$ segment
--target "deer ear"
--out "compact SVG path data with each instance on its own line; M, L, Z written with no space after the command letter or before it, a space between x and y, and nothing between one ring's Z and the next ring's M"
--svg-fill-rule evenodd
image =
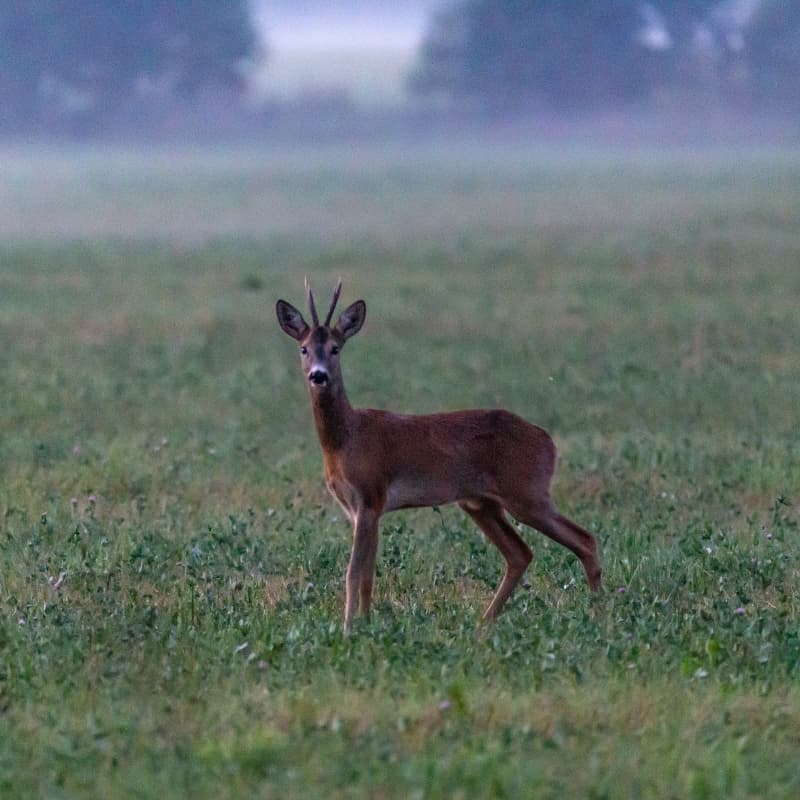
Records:
M278 300L276 306L277 319L282 330L288 335L294 339L300 341L307 335L309 328L300 311L290 304L282 300Z
M359 332L365 320L366 312L366 303L362 300L358 300L346 308L340 316L336 325L336 329L345 341L354 335Z

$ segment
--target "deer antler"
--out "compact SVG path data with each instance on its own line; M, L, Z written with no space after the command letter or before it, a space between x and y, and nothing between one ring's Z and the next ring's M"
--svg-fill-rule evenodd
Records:
M340 276L334 292L332 301L326 318L324 324L326 327L330 324L340 293L342 285L342 280Z
M319 321L312 291L307 276L305 278L305 287L307 294L310 311L314 328L319 327Z

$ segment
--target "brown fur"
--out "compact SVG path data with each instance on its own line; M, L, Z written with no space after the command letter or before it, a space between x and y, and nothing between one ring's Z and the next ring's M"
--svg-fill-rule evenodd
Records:
M340 372L338 355L345 342L361 328L367 308L361 300L346 308L333 328L323 325L307 326L299 311L284 301L278 301L277 314L282 329L300 344L304 371L309 382L313 416L323 452L325 483L354 525L354 543L346 578L345 632L350 632L358 601L363 614L369 614L375 570L379 519L383 513L398 509L459 503L506 559L506 572L483 618L492 619L499 613L532 559L531 551L507 519L506 512L524 524L532 526L574 552L582 562L591 589L601 588L601 572L594 536L556 511L550 496L550 486L556 463L556 448L548 432L505 410L469 410L438 414L406 416L373 409L355 409L349 404Z

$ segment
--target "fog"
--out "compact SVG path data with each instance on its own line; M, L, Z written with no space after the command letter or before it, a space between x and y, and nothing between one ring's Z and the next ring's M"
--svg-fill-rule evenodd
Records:
M584 5L517 3L495 0L472 3L443 0L341 0L246 0L221 4L142 1L135 9L99 10L94 0L77 0L56 15L50 0L36 0L24 5L0 1L0 136L7 141L202 141L316 142L448 137L457 133L606 141L736 141L795 142L800 95L795 77L800 61L800 3L769 0L711 0L707 2L625 2L610 0Z
M253 7L254 21L270 51L269 58L253 77L255 93L261 98L277 97L285 100L308 93L335 92L345 94L355 102L368 108L397 107L407 102L406 77L412 68L430 15L445 4L443 0L417 0L409 2L309 2L291 3L260 0Z

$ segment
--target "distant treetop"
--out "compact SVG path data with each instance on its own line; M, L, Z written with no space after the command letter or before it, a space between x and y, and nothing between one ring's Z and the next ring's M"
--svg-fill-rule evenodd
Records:
M193 99L206 92L239 92L243 86L242 64L256 52L257 40L252 26L247 0L220 3L215 0L125 0L113 3L79 0L64 3L57 0L0 0L0 127L21 128L39 124L45 126L76 118L88 124L100 124L124 108L144 107L149 103Z
M606 0L563 0L459 0L434 16L421 47L418 64L408 82L413 93L423 98L437 98L459 106L515 115L543 109L560 112L623 104L659 97L714 99L721 102L746 99L749 103L786 105L800 96L800 2L777 0Z

